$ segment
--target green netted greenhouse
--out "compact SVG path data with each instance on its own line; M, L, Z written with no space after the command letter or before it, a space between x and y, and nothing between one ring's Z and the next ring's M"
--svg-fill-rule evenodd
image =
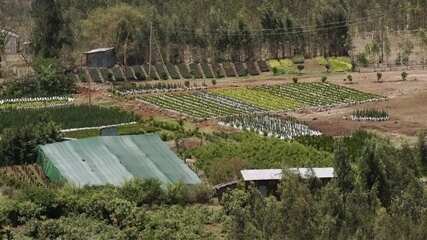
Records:
M90 138L81 140L75 140L58 143L43 145L39 147L38 163L42 168L47 177L54 182L67 182L76 186L112 184L118 186L133 178L148 179L157 179L164 184L169 184L179 182L186 184L196 184L200 183L200 179L182 160L178 158L160 138L157 134L148 134L146 135L124 136L111 136Z

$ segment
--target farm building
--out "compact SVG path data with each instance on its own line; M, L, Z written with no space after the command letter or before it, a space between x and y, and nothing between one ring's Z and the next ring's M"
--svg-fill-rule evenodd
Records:
M9 55L16 54L19 52L19 35L16 34L12 32L4 30L0 30L0 31L2 34L6 33L6 41L5 50L5 54Z
M174 154L158 135L152 134L145 135L125 136L107 136L91 138L80 140L75 140L58 143L43 145L39 147L38 163L42 168L47 177L54 182L67 182L77 186L110 184L118 186L133 178L146 179L157 179L164 184L169 184L179 182L186 184L198 184L201 182L197 175L180 159Z
M253 183L263 195L268 195L276 191L279 182L282 178L282 169L261 169L257 170L242 170L241 173L243 180L248 184ZM333 168L289 168L289 172L293 173L299 176L303 179L307 179L313 177L318 179L323 182L328 181L335 177Z
M99 49L94 49L84 53L86 57L86 66L89 67L99 67L110 68L114 66L116 64L117 60L115 54L115 49L113 48L97 48Z

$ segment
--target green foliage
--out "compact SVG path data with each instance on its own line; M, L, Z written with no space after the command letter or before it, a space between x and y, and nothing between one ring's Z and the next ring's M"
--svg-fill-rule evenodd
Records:
M62 15L61 7L57 1L51 0L34 0L31 4L32 13L31 14L33 22L32 37L32 44L35 55L45 58L54 58L60 56L60 52L64 46L71 45L73 39L67 24Z
M84 105L71 105L69 106L63 106L44 109L8 109L0 110L0 130L7 128L14 128L24 126L35 119L39 119L45 117L59 125L61 129L65 129L89 127L94 127L114 124L127 123L138 120L136 116L132 113L126 112L116 108L107 108L98 106Z
M419 160L423 169L424 172L427 172L427 138L426 131L424 130L418 133L417 149L418 151Z
M304 180L285 171L280 187L276 194L281 198L272 197L264 198L257 189L250 187L247 191L237 190L225 195L223 203L225 212L230 216L230 222L226 226L231 239L373 239L399 238L404 239L423 239L426 233L425 224L426 198L425 191L414 171L413 163L416 159L413 149L408 147L396 148L380 139L361 132L348 138L355 138L351 141L345 138L340 141L336 147L334 165L336 172L337 178L329 183L312 188L311 183L313 179ZM353 145L357 146L361 151L355 159L349 154ZM365 145L357 145L356 140L364 141Z
M200 147L186 153L197 158L197 167L205 171L210 182L214 184L219 183L224 180L229 180L237 177L238 171L244 168L280 168L283 166L297 166L301 167L328 166L332 165L332 157L330 153L319 151L313 148L304 146L298 143L292 142L292 143L277 139L271 138L266 138L253 133L241 133L232 135L226 139L222 139L217 141Z
M359 110L354 110L352 113L352 118L355 120L369 120L380 121L384 121L389 119L389 114L386 110L368 109L357 109Z
M293 61L289 59L282 59L280 60L269 60L268 63L270 66L275 76L276 75L290 74L294 74L298 73L298 71L297 67Z
M357 63L365 67L367 67L369 64L369 60L366 55L365 53L360 53L356 56L357 62Z
M346 57L332 57L325 59L327 58L322 57L318 57L314 60L316 60L318 64L323 66L326 68L326 72L331 72L329 71L336 72L348 72L352 70L352 64L350 58Z
M16 125L16 128L4 129L1 134L0 145L0 166L10 165L31 164L36 162L37 158L37 146L41 144L53 143L61 140L62 136L57 125L52 122L42 120L33 124L27 124Z
M144 181L136 179L124 184L122 188L120 188L120 195L125 199L132 202L135 202L137 206L141 206L144 204L157 204L163 202L166 196L164 192L159 181L155 180L148 180Z
M36 58L33 63L33 68L35 72L33 75L25 76L21 79L15 79L7 82L0 86L0 94L1 98L38 97L61 96L74 93L76 88L74 80L69 76L64 74L65 70L56 59Z

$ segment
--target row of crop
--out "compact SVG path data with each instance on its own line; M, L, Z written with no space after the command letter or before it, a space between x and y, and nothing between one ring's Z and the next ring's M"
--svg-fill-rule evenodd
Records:
M304 106L316 107L329 106L333 106L341 104L348 104L367 101L373 99L377 99L382 97L371 94L365 93L355 90L328 83L295 83L293 84L275 86L270 86L258 87L257 89L263 90L279 97L291 98Z
M279 116L270 114L250 114L248 115L229 116L224 118L220 121L220 125L223 125L249 131L256 132L262 135L276 137L282 139L293 139L297 137L304 136L318 136L322 134L319 131L313 130L303 123L291 117L283 118Z
M179 112L191 116L198 118L214 118L220 116L224 116L238 114L242 112L237 109L225 105L221 105L214 101L207 99L202 96L189 93L185 94L171 94L153 95L149 95L141 96L140 99L144 101L169 110Z
M38 119L48 119L53 121L58 124L63 129L91 127L133 122L139 119L132 113L126 112L116 108L111 108L89 105L68 105L66 106L61 106L44 109L4 109L0 110L0 131L7 128L23 126Z
M71 104L74 100L73 98L69 97L38 97L36 98L24 98L6 99L0 100L0 109L17 108L39 108L57 106L66 105Z
M191 86L191 85L188 81L183 84L181 83L165 83L161 82L153 83L147 83L136 85L138 84L129 84L121 85L116 87L113 92L118 95L122 96L135 95L153 93L161 93L176 92L185 91L202 90L207 89L207 85L204 83L201 84L195 83Z
M384 110L370 109L357 109L359 110L354 110L351 115L351 119L355 121L388 121L390 117L388 112Z
M244 88L231 88L229 89L222 89L212 90L213 93L233 98L241 101L246 102L267 110L277 111L292 110L299 107L299 104L292 99L291 98L287 98L275 96L269 93L264 91L260 91L256 89Z

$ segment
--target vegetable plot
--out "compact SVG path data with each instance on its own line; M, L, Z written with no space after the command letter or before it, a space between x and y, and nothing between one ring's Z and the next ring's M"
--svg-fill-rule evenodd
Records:
M270 114L252 114L248 115L244 115L234 116L225 117L219 124L227 126L258 133L265 136L271 136L276 137L282 139L292 139L296 137L305 136L318 136L322 134L319 131L313 130L306 125L296 119L291 117L283 118L279 116L274 115Z
M292 98L302 106L315 107L330 107L342 104L350 104L358 102L362 102L380 99L384 98L383 97L363 92L329 83L293 83L293 84L270 86L257 87L256 89L267 92L277 97Z
M151 104L173 111L175 111L198 118L213 118L246 113L264 111L261 108L245 103L224 97L203 92L192 92L194 93L172 94L141 96L140 99Z
M178 112L198 118L214 118L228 116L243 113L264 112L269 111L273 112L290 111L307 107L314 107L319 109L328 108L339 105L347 105L359 102L373 101L383 99L383 97L328 83L297 83L293 84L270 86L263 86L250 88L244 87L233 88L215 89L208 92L196 92L180 94L169 94L150 96L140 96L140 99L163 108Z

